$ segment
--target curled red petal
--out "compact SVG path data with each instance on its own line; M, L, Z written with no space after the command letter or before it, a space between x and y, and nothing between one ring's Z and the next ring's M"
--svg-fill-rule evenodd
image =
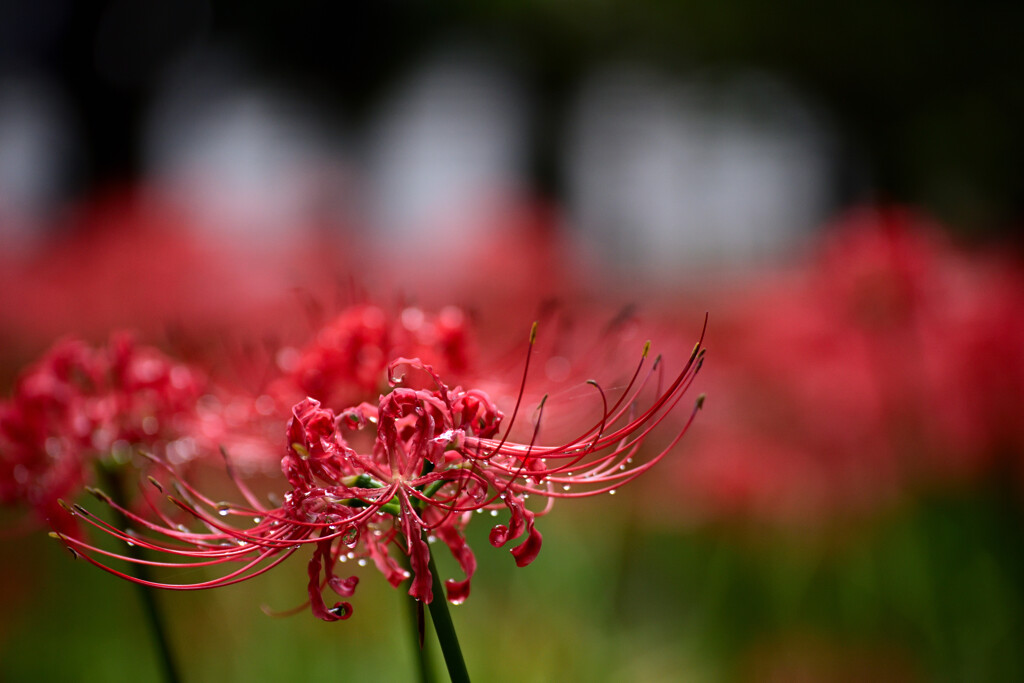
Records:
M501 547L509 540L509 529L506 525L500 524L492 528L489 534L489 542L495 547Z
M358 576L351 576L345 579L341 579L336 576L331 576L328 581L328 585L340 596L345 597L351 597L354 593L359 580Z
M467 577L461 581L449 580L445 582L448 600L454 604L461 604L469 596L471 579L476 570L477 564L474 554L466 542L465 537L453 526L448 525L437 528L436 533L447 546Z
M413 575L412 582L409 592L411 596L428 604L433 601L432 582L432 575L429 568L430 556L429 546L423 538L422 524L411 510L408 501L403 501L402 520L403 532L406 536L408 555Z
M339 602L329 609L324 602L321 592L321 582L320 578L321 568L326 566L326 571L330 574L330 564L331 560L330 541L321 541L316 543L316 549L313 554L307 568L309 580L307 587L311 609L314 615L325 621L337 621L349 618L352 613L351 605L346 602ZM350 587L353 592L356 585L354 583Z
M510 551L513 556L518 567L523 567L528 565L536 558L540 551L542 543L542 534L533 527L531 522L529 533L527 539L521 544Z

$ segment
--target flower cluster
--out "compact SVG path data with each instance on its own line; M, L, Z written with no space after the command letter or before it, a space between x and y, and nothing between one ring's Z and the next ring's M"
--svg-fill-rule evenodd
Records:
M422 358L446 375L462 376L471 364L471 345L468 321L461 309L449 305L435 315L416 307L406 307L397 315L390 315L380 307L369 303L349 306L319 330L312 341L302 348L285 347L278 354L278 363L286 376L273 384L270 392L284 399L292 398L288 405L304 397L312 397L337 410L366 398L374 399L386 386L386 371L389 360L398 356Z
M8 505L27 504L42 519L58 525L67 518L58 513L57 500L81 487L90 477L90 469L94 460L108 457L122 465L136 447L159 453L166 457L186 456L197 451L195 402L203 390L205 379L191 367L172 361L155 349L137 345L128 335L115 335L107 345L96 349L78 340L62 341L19 377L11 398L0 404L0 502Z
M692 434L690 455L658 483L685 492L690 511L812 525L843 515L871 513L922 487L958 485L988 476L1024 478L1024 432L1020 418L1024 391L1024 318L1024 282L1019 265L1006 256L967 251L954 245L937 226L915 212L897 207L855 210L831 227L806 263L730 290L729 299L714 303L720 340L714 369L702 379L720 400L716 411Z
M448 386L434 368L418 359L398 358L387 365L388 390L375 404L365 403L336 412L309 397L294 406L288 428L288 446L281 463L288 487L276 506L265 505L240 478L233 477L244 503L215 502L185 480L173 464L156 456L145 494L155 517L136 514L99 493L101 499L119 509L142 534L116 529L80 506L65 506L75 515L124 541L174 559L142 561L159 567L225 567L218 578L188 585L145 581L104 565L96 556L141 561L80 540L57 534L75 553L124 578L159 587L193 590L232 584L266 572L306 545L314 546L308 569L308 602L314 614L328 622L349 617L352 606L342 600L329 607L321 593L328 587L341 598L352 596L359 578L338 576L338 565L352 560L361 566L372 562L394 587L411 578L410 595L426 604L434 600L437 580L431 569L430 541L439 540L449 548L466 578L446 581L447 599L458 604L467 598L476 562L463 533L474 513L508 514L507 522L494 525L488 538L496 548L515 542L511 552L520 567L533 562L543 542L534 518L550 510L553 500L609 493L648 470L671 450L690 424L703 400L699 398L684 425L649 454L640 450L646 439L678 404L702 365L704 351L698 342L684 368L672 379L665 378L660 360L648 361L648 344L626 387L613 398L594 382L589 388L602 408L576 437L553 445L540 445L544 401L536 409L529 441L509 439L520 413L529 367L528 355L518 398L508 419L484 391ZM172 490L171 509L159 494ZM530 498L544 501L538 510L531 507Z

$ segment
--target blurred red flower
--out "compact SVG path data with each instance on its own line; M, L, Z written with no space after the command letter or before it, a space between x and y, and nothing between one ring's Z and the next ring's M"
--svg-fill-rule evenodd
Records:
M0 405L0 501L7 505L24 504L32 508L41 520L63 525L68 518L57 513L57 500L76 491L91 478L94 461L110 458L114 464L125 464L135 449L145 449L180 462L189 458L201 445L196 440L201 431L195 405L207 382L204 376L193 368L173 361L153 348L137 345L128 335L118 334L104 347L94 348L76 339L60 342L18 378L12 397ZM74 530L61 526L68 534Z
M1009 461L1019 468L1024 445L1020 406L1024 405L1024 279L1017 264L997 256L971 253L953 246L940 228L907 208L855 210L830 228L814 256L799 267L752 279L714 306L716 366L705 377L705 389L714 396L715 407L692 436L693 451L678 462L670 486L683 491L690 511L812 524L843 514L872 512L918 487L974 480Z

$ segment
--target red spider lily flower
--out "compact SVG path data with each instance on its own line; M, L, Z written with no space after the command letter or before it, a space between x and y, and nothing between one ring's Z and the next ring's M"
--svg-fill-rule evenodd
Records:
M464 376L471 363L472 346L467 318L459 308L450 305L434 315L415 307L406 307L396 316L375 305L361 304L347 308L319 331L311 343L301 349L285 348L278 355L280 364L287 374L284 379L273 384L270 392L279 397L284 406L311 396L329 407L340 409L353 403L376 397L386 386L386 373L389 359L401 356L422 358L446 375Z
M1004 255L965 250L953 243L939 226L912 210L899 207L863 208L844 215L820 241L808 259L730 290L728 299L719 302L717 363L700 380L722 400L689 438L689 456L652 484L681 495L680 513L817 528L841 518L871 515L918 491L977 483L979 478L1024 473L1024 433L1020 407L1024 404L1024 269Z
M511 553L520 567L535 560L543 540L535 525L536 517L549 511L554 500L609 493L647 471L670 452L690 425L703 401L699 398L684 425L653 454L641 458L641 447L650 434L675 408L701 368L704 353L699 341L683 370L665 385L659 359L648 363L648 344L626 388L613 400L594 382L592 388L603 408L576 437L554 445L539 445L543 400L538 407L531 440L522 444L508 438L519 415L529 368L528 354L518 399L508 420L484 391L448 386L431 366L417 359L399 358L387 365L390 390L374 405L364 403L336 414L309 397L294 406L288 428L288 447L281 464L289 488L278 507L265 507L243 482L234 478L246 504L217 503L186 482L166 459L154 458L153 487L144 487L156 520L132 513L97 492L101 499L119 509L143 535L114 528L78 505L65 509L113 536L177 560L139 560L55 533L74 553L112 573L137 582L163 588L194 590L233 584L268 571L307 543L315 546L309 565L308 604L317 617L329 621L348 618L353 610L347 601L328 607L321 594L328 585L340 598L351 597L359 579L338 577L338 565L354 559L360 566L372 562L394 587L411 577L410 595L427 604L434 599L428 542L438 539L450 549L466 578L446 581L447 599L457 605L467 598L477 562L462 533L475 513L507 511L509 521L493 526L489 539L496 548L518 540ZM173 568L233 565L232 569L214 579L187 585L144 581L104 565L96 556ZM171 509L155 494L175 486ZM182 523L183 514L204 527L199 532ZM545 500L539 510L527 505L530 498ZM655 395L648 403L641 400L650 390Z
M184 205L164 188L154 184L135 184L104 189L53 212L54 220L43 232L46 236L32 252L16 255L0 249L0 334L26 349L67 334L103 335L113 329L130 328L149 336L166 334L170 328L180 337L205 348L226 332L243 330L251 339L278 332L284 320L301 324L301 317L292 318L295 289L313 291L330 290L349 255L332 247L332 241L316 237L301 220L292 225L287 244L265 245L261 239L228 240L206 229L196 218L193 205ZM10 343L0 348L0 357L11 357Z
M108 457L123 463L133 448L144 448L176 459L198 450L193 438L196 429L194 407L205 380L192 369L174 362L156 350L136 345L128 335L115 335L106 347L93 348L78 340L62 341L18 378L12 398L0 405L0 503L29 505L43 519L55 524L66 521L66 516L58 514L57 500L83 486L94 460Z

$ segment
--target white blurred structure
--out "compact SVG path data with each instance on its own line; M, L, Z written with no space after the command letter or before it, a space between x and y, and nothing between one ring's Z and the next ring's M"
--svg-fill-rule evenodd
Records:
M45 227L46 221L66 190L78 153L74 139L70 113L58 93L40 81L27 78L0 79L0 251L28 249Z
M239 246L271 249L317 223L325 215L340 211L324 202L343 203L347 175L340 143L301 100L259 84L241 74L230 59L213 51L184 60L166 85L150 116L145 142L145 157L148 177L176 197L191 213L191 224L215 236L238 241Z
M689 270L746 263L775 255L789 247L824 217L833 180L830 176L831 143L822 120L779 82L754 74L742 74L723 82L675 80L647 69L619 66L597 72L583 87L570 114L564 158L570 216L582 239L612 264L651 279L667 281L682 279Z
M523 88L513 75L494 61L469 50L450 50L429 61L394 91L379 110L368 135L367 150L370 222L379 230L378 238L411 250L442 246L446 242L472 239L489 226L486 220L467 226L467 220L489 202L522 192L528 160L528 102Z

